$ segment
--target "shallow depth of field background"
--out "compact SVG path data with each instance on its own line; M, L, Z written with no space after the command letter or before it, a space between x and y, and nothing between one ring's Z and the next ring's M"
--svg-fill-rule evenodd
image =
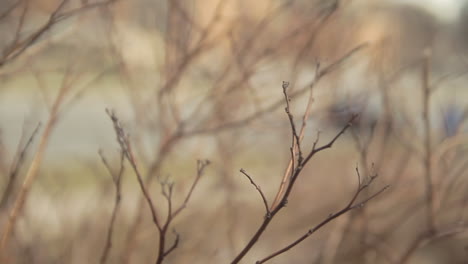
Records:
M299 127L311 92L313 100L302 147L310 151L319 132L319 145L325 144L337 134L353 114L360 114L352 126L333 146L314 157L299 178L286 207L275 218L266 232L241 263L253 263L290 243L346 204L357 187L356 166L364 182L377 173L377 178L358 200L363 200L386 185L392 185L389 189L363 206L336 219L294 248L274 259L269 263L465 263L468 258L467 214L468 207L468 4L463 1L419 1L315 0L170 0L118 0L109 4L92 7L56 23L15 58L0 66L0 234L4 233L7 220L37 149L54 104L59 104L40 167L5 250L9 263L99 263L104 250L115 197L115 186L98 153L103 153L113 171L119 170L119 147L111 120L105 110L114 110L129 135L138 165L145 177L153 179L148 187L161 217L166 215L167 205L161 191L161 182L174 182L173 203L181 204L196 174L197 160L207 159L211 161L184 210L170 226L181 236L178 247L165 259L164 263L229 263L243 247L263 220L264 210L262 201L251 182L238 171L245 168L272 203L290 158L291 128L286 112L281 82L288 81L292 114ZM125 161L121 197L107 263L155 263L158 235L131 166ZM0 43L1 56L5 55L12 40L39 30L62 0L2 0L0 6ZM13 178L12 172L38 123L42 123ZM92 4L97 1L66 1L62 11ZM17 29L22 15L26 17L19 33ZM170 245L175 237L171 230L167 238ZM428 233L431 223L436 228Z

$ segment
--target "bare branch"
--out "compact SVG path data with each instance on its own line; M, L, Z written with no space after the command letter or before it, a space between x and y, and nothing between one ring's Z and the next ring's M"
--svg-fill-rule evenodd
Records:
M5 188L0 204L0 208L4 208L7 204L13 192L19 170L23 164L26 157L27 152L39 130L41 123L39 123L34 130L26 143L21 150L20 145L18 145L18 152L16 156L16 160L13 164L11 169L10 169L8 182Z
M192 136L204 134L208 134L226 130L231 129L245 125L275 110L284 105L284 99L282 99L270 104L266 107L255 112L241 119L228 122L219 125L215 127L209 128L204 127L202 128L197 128L191 131L188 131L184 134L187 136ZM289 97L296 97L301 95L305 93L314 87L319 83L322 78L329 74L356 53L360 51L368 45L366 44L362 44L348 52L339 59L319 71L314 80L302 88L289 94Z
M200 179L204 173L205 169L211 162L208 160L198 160L197 163L197 174L182 204L173 214L172 217L173 218L179 214L187 205L189 200L190 200L192 194Z
M271 209L269 217L265 218L262 223L243 249L241 251L234 259L231 264L239 263L242 258L246 255L257 242L269 225L271 221L274 217L281 209L285 207L288 201L289 196L293 188L295 183L302 171L304 167L313 156L317 153L323 150L330 148L339 137L351 126L352 122L356 116L353 116L345 127L327 144L317 149L313 149L307 157L299 164L292 169L292 174L289 179L289 183L287 186L285 191L277 205ZM294 125L294 124L290 126L292 130ZM288 99L286 95L286 102ZM288 105L288 102L285 103ZM291 158L294 159L294 157Z
M169 249L165 249L167 233L168 229L175 218L183 209L185 209L192 194L201 177L204 173L205 168L211 163L207 160L197 160L197 173L194 181L190 189L183 202L178 209L172 212L172 200L173 184L166 181L160 182L163 189L163 195L166 199L168 204L168 215L166 220L163 226L159 231L159 249L158 256L156 262L158 264L162 263L165 257L173 251L177 246L179 242L179 234L173 231L176 235L176 239L174 243Z
M16 36L9 46L4 52L0 58L0 67L13 60L19 56L43 36L55 25L64 20L72 17L88 10L102 6L110 4L117 0L108 0L100 2L88 4L72 10L67 11L63 11L64 7L70 0L62 0L59 4L55 9L49 16L48 20L41 26L36 30L26 36L22 39L19 38L19 34L20 34L22 30L22 25L25 18L20 18L20 23L17 29ZM23 14L26 14L27 3L24 9Z
M440 239L445 238L456 235L462 232L466 231L466 226L454 225L456 226L443 229L437 231L429 230L421 234L408 246L406 251L402 254L396 263L402 264L407 263L415 251L420 248L426 244L434 241Z
M139 171L134 157L132 152L131 147L128 136L125 132L120 123L117 117L113 111L106 109L106 112L110 118L113 123L115 132L117 137L117 142L119 143L122 152L125 156L129 162L133 169L134 173L135 173L142 192L146 200L152 216L152 219L158 230L163 229L158 219L157 212L152 199L149 193L141 175Z
M173 232L175 235L175 239L173 245L164 252L163 256L165 257L171 253L171 252L177 248L180 240L180 236L176 231L174 228Z
M287 93L287 88L289 87L289 83L284 81L283 80L282 89L283 87L283 92L286 104L285 111L288 116L289 121L292 132L292 141L291 146L293 149L297 149L298 155L299 155L298 160L299 165L302 161L302 152L300 144L300 139L294 122L294 118L290 110L290 102L291 100Z
M287 246L256 262L256 264L264 263L279 255L280 255L291 249L306 239L313 234L318 230L333 220L346 213L354 209L363 207L367 202L376 197L382 193L391 186L388 185L386 186L374 194L362 201L357 203L354 203L356 199L363 190L368 187L376 176L371 178L369 182L363 185L359 182L357 191L354 194L346 206L336 213L331 214L316 226L310 229L303 235ZM361 178L358 172L358 180Z
M34 156L30 166L27 172L12 209L10 211L8 220L5 225L0 244L0 262L5 258L5 250L10 238L10 236L15 226L18 216L22 211L30 190L38 175L40 167L52 133L54 129L60 113L60 108L66 95L70 87L64 84L62 84L53 104L43 133L39 141L38 148ZM69 73L63 78L66 79Z
M358 116L359 115L353 115L348 122L336 136L328 143L327 144L320 147L312 150L306 157L304 160L304 164L308 162L315 154L326 149L331 148L338 138L340 138L345 132L348 128L352 126L353 122Z
M158 218L156 208L139 171L129 142L129 138L123 129L117 117L113 111L106 109L106 112L113 123L119 145L123 154L129 162L133 169L137 177L140 187L150 209L153 220L159 232L159 238L158 255L156 261L157 264L162 263L165 257L177 247L178 243L178 235L176 235L176 241L173 246L166 251L165 247L167 231L172 221L186 206L200 178L203 174L206 167L210 162L206 160L197 162L197 175L182 205L172 214L172 200L173 184L166 181L160 181L162 188L162 195L166 198L168 205L168 215L164 224L161 224Z
M24 1L18 0L14 2L10 7L5 10L5 12L1 13L0 16L0 20L4 20L3 19L11 14L17 6L18 6Z
M267 200L263 192L260 187L260 186L257 185L250 176L244 169L241 169L240 172L246 176L249 180L251 183L256 189L260 195L263 201L265 208L266 212L266 216L264 217L270 217L270 211Z
M106 6L118 1L119 0L107 0L98 2L90 3L89 3L83 6L79 7L66 11L65 11L60 14L57 12L55 21L58 22L70 18L79 14L95 8Z
M115 199L114 206L111 217L109 223L107 232L106 241L100 260L100 264L105 264L107 261L109 253L112 247L112 239L114 231L114 225L120 205L121 197L121 181L124 170L124 163L125 155L121 150L120 155L120 167L118 172L114 173L100 149L99 153L102 162L108 171L111 176L116 190L115 195Z
M295 166L295 148L299 154L298 160L298 164L302 163L303 159L302 148L301 150L300 144L303 139L308 118L310 114L312 104L314 100L313 95L313 90L314 86L312 84L310 87L310 92L308 102L306 107L305 112L302 118L302 125L299 134L297 138L297 144L292 143L292 145L290 149L291 153L291 158L287 168L284 174L278 191L272 204L271 209L275 208L278 204L284 194L284 192L289 181L293 177L293 173ZM320 64L318 61L316 65L315 79L317 78L320 70ZM283 85L283 92L286 98L285 98L288 102L288 96L286 92L286 87L285 89ZM293 132L296 128L292 128ZM289 122L294 126L294 123ZM314 149L316 143L314 143Z

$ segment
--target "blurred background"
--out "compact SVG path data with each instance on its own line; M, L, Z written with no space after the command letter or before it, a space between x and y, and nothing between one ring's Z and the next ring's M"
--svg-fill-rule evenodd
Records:
M354 114L359 115L332 147L314 156L299 176L287 204L241 263L254 263L289 244L349 202L359 184L378 176L356 201L363 201L387 185L392 187L363 206L332 221L302 243L269 262L276 263L464 263L468 258L467 208L468 166L467 130L468 102L468 2L463 0L289 0L1 0L0 5L0 226L3 263L152 263L157 259L160 238L130 162L122 160L114 125L105 110L113 110L128 136L136 163L161 220L168 216L167 189L171 185L173 206L183 205L186 197L190 198L185 209L172 220L166 239L168 249L180 235L177 247L163 259L167 263L230 263L254 234L264 217L264 205L253 185L239 170L246 170L272 205L291 158L291 125L286 113L282 82L287 81L294 124L299 129L305 121L303 152L308 153L318 138L318 146L325 145L346 125ZM196 160L211 160L201 176ZM191 185L200 176L191 194Z

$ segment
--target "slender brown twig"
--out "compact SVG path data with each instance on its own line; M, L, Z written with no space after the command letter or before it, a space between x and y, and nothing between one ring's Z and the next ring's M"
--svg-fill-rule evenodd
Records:
M281 198L283 194L290 177L292 176L292 169L294 166L295 161L295 157L294 153L298 152L300 161L304 160L300 144L304 137L305 130L310 113L313 101L314 101L313 95L313 91L314 85L310 85L310 92L309 97L304 115L303 115L301 128L298 137L296 138L297 144L291 144L294 146L291 150L291 158L287 168L284 174L278 190L274 200L272 204L272 208L276 207ZM320 63L316 63L315 77L313 78L317 78L320 70ZM287 101L289 96L286 92L286 88L283 85L283 93ZM314 149L318 141L318 134L317 139L314 143L313 147ZM290 122L293 121L292 116L288 115Z
M120 144L121 150L124 154L126 158L129 162L137 178L139 185L144 196L146 200L151 213L153 221L159 231L162 227L160 221L158 218L156 208L147 188L144 182L137 165L131 147L128 136L125 132L117 117L113 111L106 109L106 112L112 121L117 138L117 142Z
M99 154L103 163L110 174L116 190L115 195L114 207L112 213L109 223L107 232L106 241L100 260L100 264L105 264L107 261L109 253L112 247L112 239L114 231L115 222L119 208L120 208L121 194L122 178L124 170L124 163L125 155L121 150L120 155L120 165L119 169L117 173L113 172L109 164L103 155L102 151L99 151Z
M373 199L382 193L391 186L388 185L386 186L374 194L367 198L362 201L355 203L356 200L361 192L369 186L376 176L371 177L368 183L362 184L360 181L359 171L358 174L358 181L359 181L357 190L346 206L337 212L330 215L317 225L309 230L303 235L287 246L273 253L262 259L257 261L256 264L264 263L279 255L280 255L291 249L300 243L313 234L328 223L342 215L354 209L360 208L364 206L367 202Z
M241 169L240 172L246 176L249 180L251 183L256 189L260 195L263 201L265 207L266 213L266 217L269 217L270 211L267 200L263 192L259 186L253 181L252 177L248 174L247 173L244 169Z
M117 141L121 148L122 153L129 162L136 176L141 190L150 209L153 221L158 231L159 237L158 251L155 263L157 264L161 264L167 255L168 255L176 249L178 245L180 237L178 233L174 230L174 233L176 237L173 245L166 249L167 232L172 222L175 218L187 205L189 200L192 195L194 190L200 179L204 173L205 169L210 163L208 160L197 160L197 172L196 177L182 203L177 209L173 211L172 197L173 191L173 183L165 181L160 181L162 189L163 195L166 199L168 206L168 214L166 220L163 222L159 219L155 205L151 196L137 166L135 158L130 144L129 137L124 130L117 117L113 111L106 109L106 111L112 121L117 137Z
M274 217L280 210L286 206L289 196L291 193L295 183L305 166L314 155L326 149L331 148L336 141L351 125L356 116L353 116L348 123L333 139L323 146L316 148L316 143L310 152L306 155L304 159L300 158L295 163L296 165L292 168L289 183L285 189L284 193L276 206L270 210L270 213L266 216L261 224L257 229L257 230L244 247L232 261L231 264L239 263L258 241L269 225ZM285 112L287 113L293 135L292 145L289 150L293 150L295 146L300 147L302 146L296 144L296 135L294 135L296 130L295 124L292 120L289 108L289 97L286 91L287 83L283 83L283 90L285 94L286 107ZM294 159L294 153L292 153L291 159Z

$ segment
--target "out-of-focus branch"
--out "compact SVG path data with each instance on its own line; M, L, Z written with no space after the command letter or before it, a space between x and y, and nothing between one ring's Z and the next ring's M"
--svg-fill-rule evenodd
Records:
M18 26L14 38L4 51L2 53L0 59L0 67L12 61L21 55L26 50L30 47L50 30L54 26L63 20L68 19L81 13L95 8L113 3L118 0L109 0L83 5L83 6L66 11L63 10L70 0L62 0L56 8L51 13L47 21L37 29L32 32L27 34L27 36L20 38L22 32L24 20L26 19L27 9L27 3L26 3ZM9 12L13 12L17 5L14 5ZM2 15L5 16L9 14L7 13Z
M17 218L22 211L25 202L28 196L30 188L31 188L38 175L40 166L49 142L50 137L59 117L60 108L71 88L71 84L68 82L71 74L71 68L68 68L63 80L58 94L51 109L47 123L46 123L44 131L39 141L39 145L28 170L12 209L11 209L8 220L3 229L3 233L0 244L0 261L5 262L6 255L5 254L6 248L16 223Z
M16 1L2 13L0 15L0 21L4 19L12 13L17 7L18 6L23 2L22 0L18 0Z
M100 264L105 264L107 261L109 253L112 247L112 239L114 231L114 225L117 215L118 211L120 207L121 195L122 178L124 171L124 163L125 155L121 150L120 155L120 165L119 169L117 173L114 172L101 151L98 152L104 165L108 171L111 176L116 190L115 195L114 207L112 213L107 232L106 241L100 260Z
M453 236L461 233L466 231L466 226L455 225L455 226L443 229L437 230L438 231L429 230L421 234L409 245L405 251L395 263L396 264L403 264L407 263L416 250L429 243L441 239Z
M21 150L21 142L18 146L18 152L16 156L16 161L14 161L10 170L9 175L8 183L7 184L0 203L0 209L6 208L8 202L13 192L19 170L23 164L26 157L27 152L39 130L41 123L39 123L34 130L26 143Z
M160 101L164 98L164 94L168 93L176 87L180 81L186 70L191 64L193 60L194 60L206 51L217 41L208 39L212 34L213 29L219 21L221 14L222 9L226 2L226 0L220 0L215 9L214 14L207 26L201 30L200 36L193 48L187 51L177 62L177 69L172 69L170 73L167 77L163 86L158 91L156 95L159 101ZM169 63L168 58L165 63ZM166 52L166 55L169 55L169 52ZM166 65L167 68L171 65ZM172 26L169 23L168 26Z
M101 1L92 3L88 3L80 7L75 8L70 10L64 11L62 13L58 13L56 16L55 22L59 22L66 19L70 18L79 14L90 10L108 5L118 1L120 0L104 0L106 1ZM63 1L67 1L69 0L65 0Z
M211 127L196 128L190 131L185 131L185 136L193 136L205 134L209 134L227 130L239 127L246 125L263 116L274 111L280 107L284 105L284 99L281 99L245 117L241 119L228 122L209 128ZM316 76L317 76L314 80L300 89L292 92L287 96L294 98L300 96L309 91L319 83L322 78L326 76L332 72L346 61L355 54L368 46L368 44L361 44L350 51L337 60L320 70Z
M424 142L424 175L426 202L426 219L428 226L428 230L434 231L436 227L435 218L435 204L432 171L432 156L431 133L430 109L431 91L429 78L430 64L430 51L428 51L425 57L422 67L422 81L423 103L422 116L424 127L424 133L425 133L423 138Z
M330 7L319 19L312 32L307 34L309 36L307 40L303 46L300 49L295 58L293 68L293 72L296 72L300 62L303 60L304 56L308 50L310 50L320 32L324 29L326 25L337 11L339 6L339 0L333 0L334 2Z

